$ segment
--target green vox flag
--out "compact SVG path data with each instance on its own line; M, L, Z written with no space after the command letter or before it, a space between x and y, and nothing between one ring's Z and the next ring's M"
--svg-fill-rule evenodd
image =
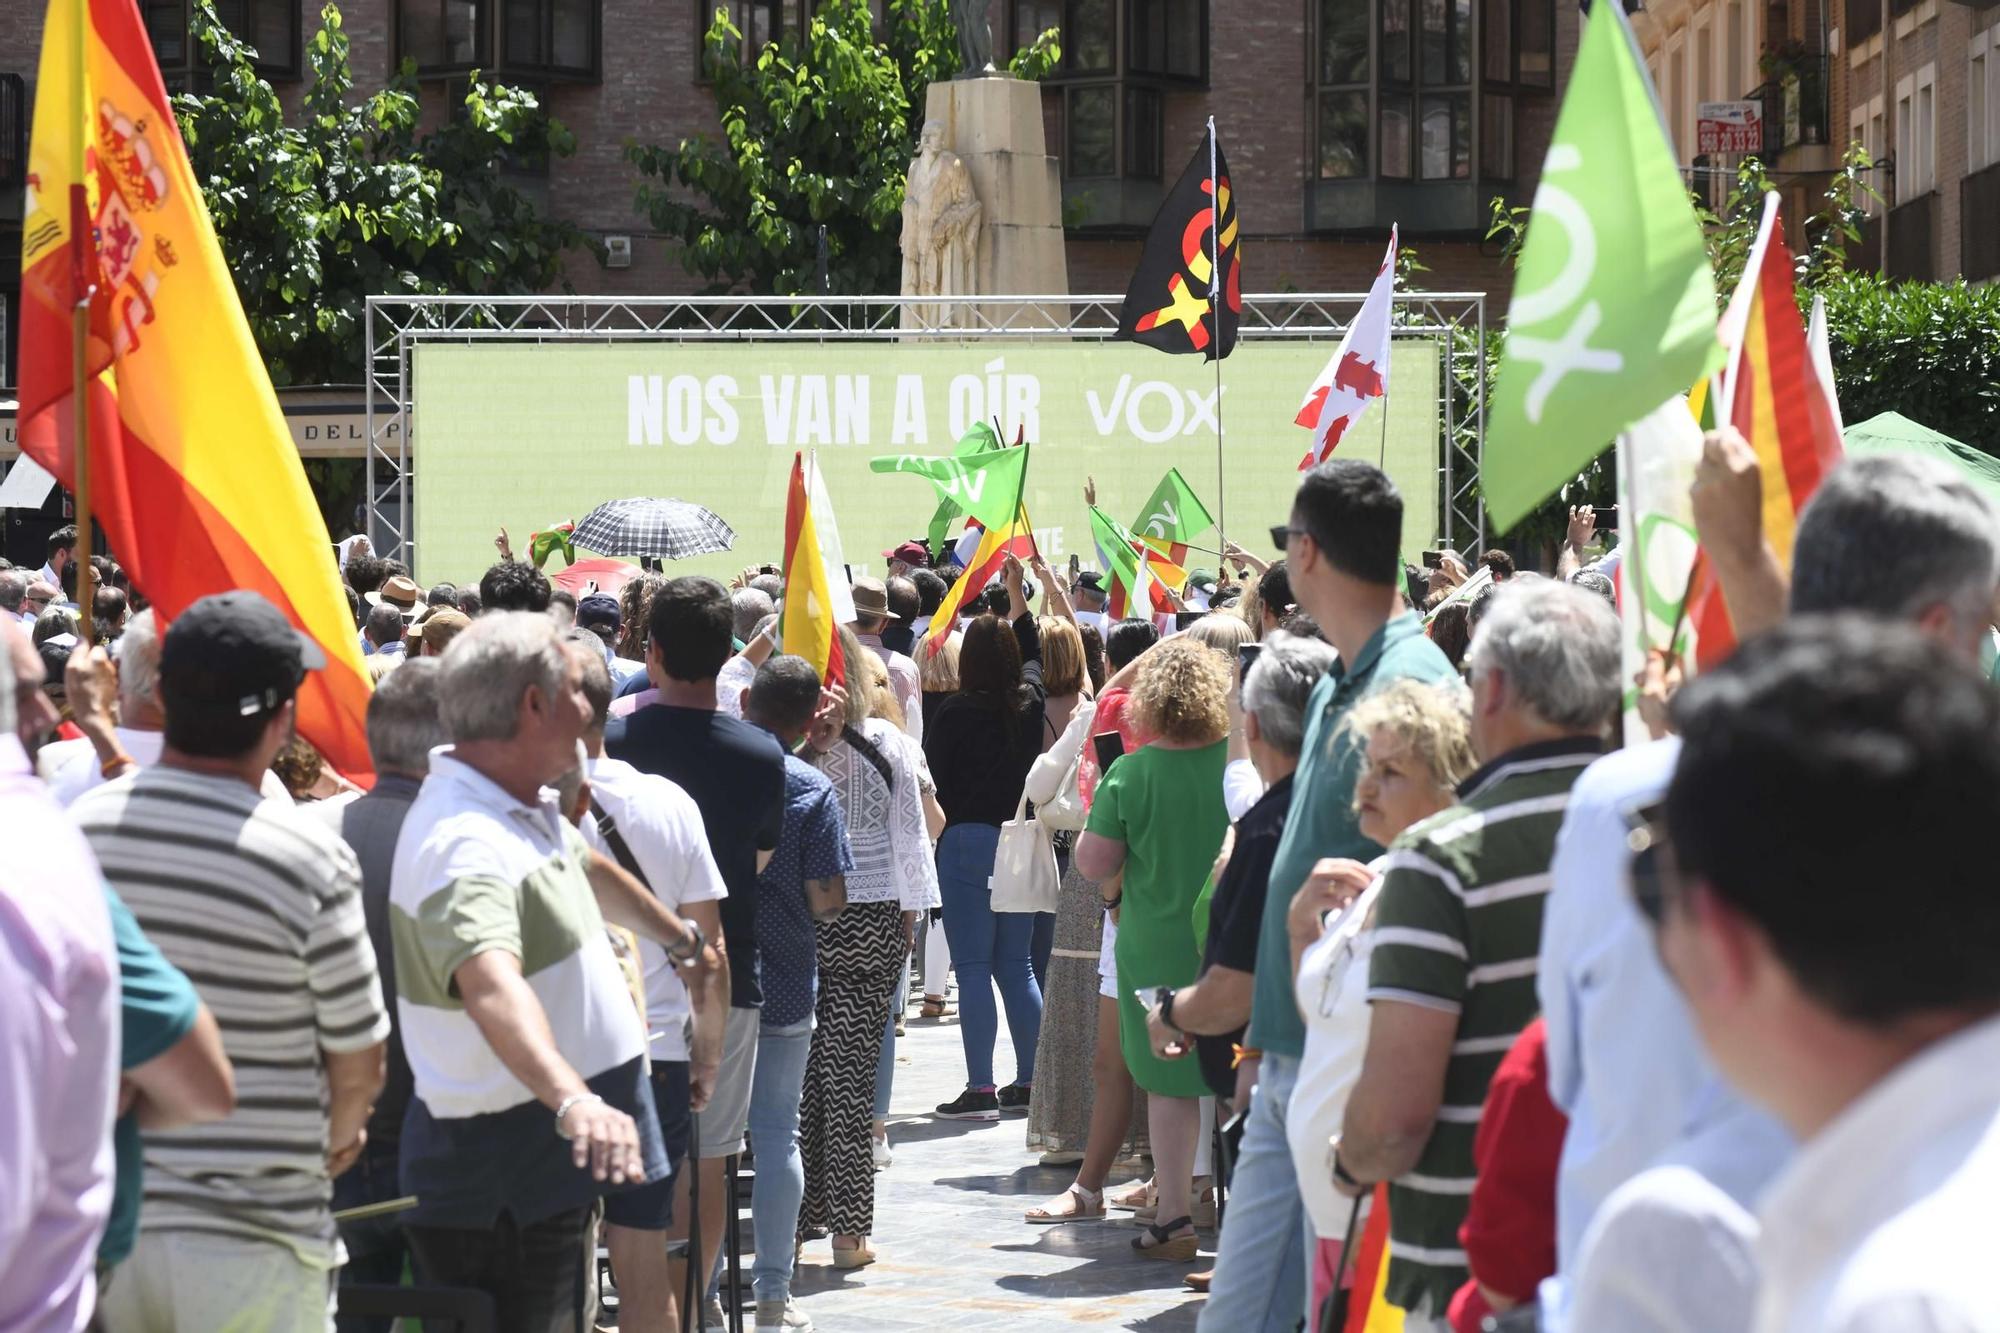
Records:
M962 457L937 458L909 455L893 455L870 459L870 470L877 473L906 472L931 480L942 500L949 501L990 530L1012 522L1023 483L1026 455L1024 449L1003 449Z
M1142 509L1133 526L1134 532L1167 555L1175 565L1185 564L1186 545L1213 528L1215 522L1176 468L1170 468Z
M1129 605L1137 582L1138 556L1133 547L1133 534L1094 505L1088 509L1093 539L1099 558L1112 582L1112 603L1122 614Z
M1488 418L1481 477L1484 499L1496 532L1504 533L1609 446L1618 432L1717 367L1721 360L1713 282L1700 230L1620 3L1594 2L1534 200L1510 306L1503 359Z
M983 421L974 423L961 437L954 448L954 457L965 458L1000 449L1002 444L991 425ZM948 530L951 521L963 512L957 503L950 499L941 499L931 518L927 531L928 546L934 556L948 550Z

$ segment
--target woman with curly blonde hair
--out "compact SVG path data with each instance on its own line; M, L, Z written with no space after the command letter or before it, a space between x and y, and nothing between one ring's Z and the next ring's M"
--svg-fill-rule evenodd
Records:
M1226 759L1232 670L1224 655L1191 635L1164 641L1143 658L1131 691L1136 723L1153 740L1116 761L1096 786L1086 831L1076 847L1076 866L1085 877L1103 885L1123 870L1122 888L1106 902L1119 908L1116 954L1122 1051L1132 1076L1148 1095L1149 1137L1154 1157L1157 1219L1133 1245L1144 1257L1185 1262L1197 1252L1190 1203L1201 1098L1207 1091L1198 1061L1157 1058L1148 1039L1145 1010L1136 993L1187 985L1199 972L1201 951L1191 924L1191 912L1228 827L1221 786Z

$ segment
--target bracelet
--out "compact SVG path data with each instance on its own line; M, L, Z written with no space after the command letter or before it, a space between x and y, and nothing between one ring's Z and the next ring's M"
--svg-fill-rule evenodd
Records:
M1173 1019L1173 1007L1177 992L1170 986L1161 986L1157 993L1159 1018L1163 1024L1178 1033L1182 1032Z
M1102 909L1107 911L1117 909L1122 902L1122 890L1116 897L1109 899L1100 899Z
M137 760L120 749L115 751L109 759L100 761L100 771L103 778L107 781L115 779L137 766Z
M563 1132L563 1125L568 1111L578 1104L588 1102L602 1103L602 1097L593 1092L586 1092L571 1094L560 1102L555 1114L555 1126L558 1136L566 1139L571 1137Z
M1360 1190L1364 1184L1349 1173L1342 1163L1337 1148L1333 1154L1332 1172L1333 1178L1338 1182L1352 1189Z

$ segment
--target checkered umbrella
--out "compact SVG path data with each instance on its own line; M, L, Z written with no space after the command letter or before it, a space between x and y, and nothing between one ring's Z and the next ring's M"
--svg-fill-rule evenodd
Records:
M574 545L608 556L653 557L673 559L730 550L736 536L728 524L704 506L676 499L640 497L610 501L596 508L576 525L572 538Z

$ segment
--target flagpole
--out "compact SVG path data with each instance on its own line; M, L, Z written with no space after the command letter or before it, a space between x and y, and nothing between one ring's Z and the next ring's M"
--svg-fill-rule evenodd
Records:
M87 394L87 352L93 247L89 223L84 128L89 122L85 50L88 33L88 6L79 0L73 6L76 17L71 72L76 103L71 116L70 244L75 301L72 314L73 480L78 538L75 557L78 568L76 582L82 637L87 647L94 642L92 539L93 525L90 486L89 409Z
M1228 545L1226 531L1226 499L1224 491L1222 345L1220 302L1224 279L1221 269L1219 231L1222 206L1217 161L1218 157L1215 121L1212 115L1207 120L1210 163L1211 205L1211 330L1214 340L1216 440L1217 448L1217 526L1219 542L1226 552Z

